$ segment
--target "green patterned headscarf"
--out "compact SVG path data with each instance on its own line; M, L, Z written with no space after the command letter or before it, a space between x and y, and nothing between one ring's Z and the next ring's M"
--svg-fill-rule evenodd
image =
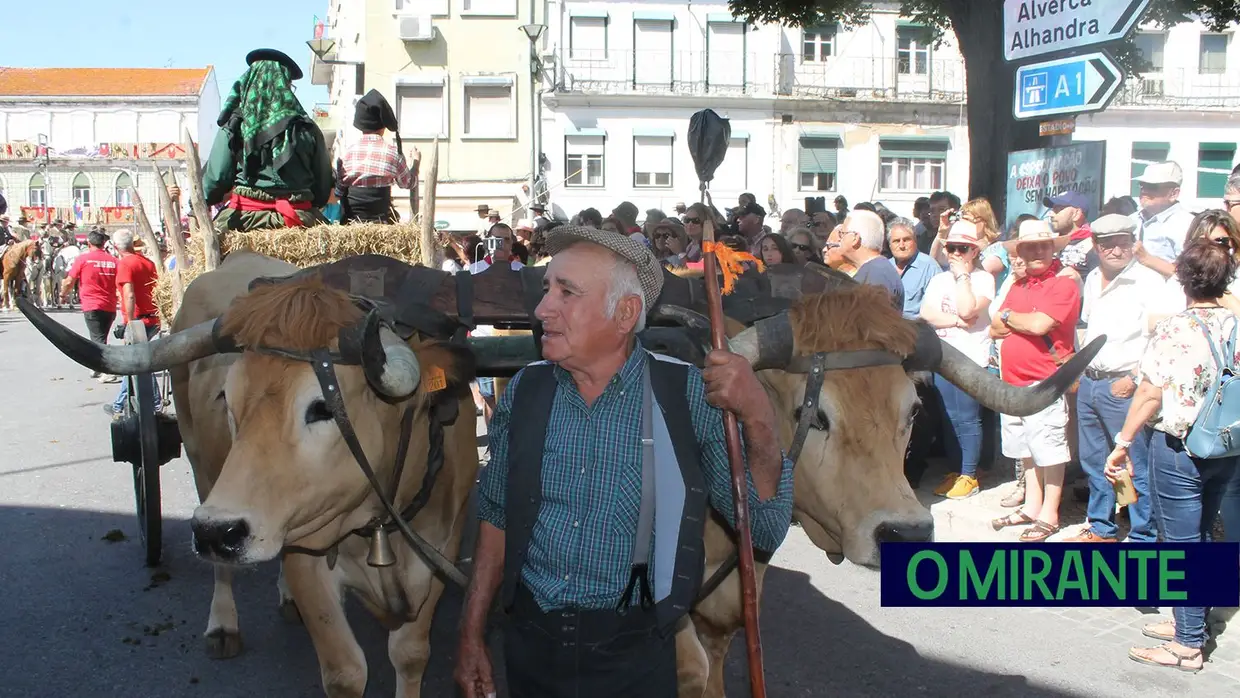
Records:
M253 63L243 75L235 82L218 118L218 125L223 126L231 122L240 141L242 170L249 170L251 159L268 142L272 143L273 167L278 171L291 157L294 151L291 143L289 125L300 119L310 120L293 91L288 69L276 61L262 60Z

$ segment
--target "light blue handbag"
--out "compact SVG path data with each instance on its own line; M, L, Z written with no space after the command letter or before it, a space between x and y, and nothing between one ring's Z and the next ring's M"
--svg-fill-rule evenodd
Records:
M1204 398L1199 414L1189 429L1184 442L1185 448L1189 455L1201 459L1231 457L1240 455L1240 378L1236 374L1235 359L1238 321L1233 317L1230 336L1221 350L1211 337L1206 325L1195 316L1189 315L1191 321L1201 329L1209 345L1217 367L1217 373Z

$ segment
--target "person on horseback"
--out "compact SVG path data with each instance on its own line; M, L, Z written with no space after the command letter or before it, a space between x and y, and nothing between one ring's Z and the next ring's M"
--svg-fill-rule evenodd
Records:
M284 53L271 49L258 49L247 55L248 70L235 82L216 123L222 128L215 139L203 176L206 205L225 205L213 222L219 232L318 225L327 222L320 209L327 204L334 185L332 165L322 132L306 113L293 91L292 82L304 76L297 64Z
M394 223L399 219L392 205L391 188L393 184L405 189L412 189L416 184L420 152L414 149L414 167L410 169L406 161L398 131L399 127L394 111L382 94L372 88L356 105L354 124L363 134L358 142L349 147L338 165L337 195L342 207L341 224L347 224L354 221ZM385 131L391 131L395 137L395 145L388 143L384 138Z

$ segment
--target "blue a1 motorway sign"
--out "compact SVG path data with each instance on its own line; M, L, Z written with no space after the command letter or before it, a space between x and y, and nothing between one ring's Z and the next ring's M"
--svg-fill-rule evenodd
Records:
M1123 79L1123 72L1106 52L1095 52L1062 59L1025 65L1018 69L1015 82L1014 115L1016 119L1039 119L1054 116L1103 110L1117 91Z

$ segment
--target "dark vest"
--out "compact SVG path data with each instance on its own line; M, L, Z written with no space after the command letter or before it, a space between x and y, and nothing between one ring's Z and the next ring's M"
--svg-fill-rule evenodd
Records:
M396 223L397 219L392 206L391 187L353 187L343 187L343 196L339 196L342 209L341 224L347 224L353 222Z
M661 631L667 633L679 618L690 610L701 586L705 561L704 532L708 502L699 449L686 397L688 366L647 358L656 403L663 415L685 486L685 495L670 595L655 605L656 620ZM511 609L521 577L533 529L541 507L541 474L546 434L553 402L558 385L552 364L525 367L517 384L511 411L523 418L509 428L508 475L506 498L505 560L499 601L505 610Z

